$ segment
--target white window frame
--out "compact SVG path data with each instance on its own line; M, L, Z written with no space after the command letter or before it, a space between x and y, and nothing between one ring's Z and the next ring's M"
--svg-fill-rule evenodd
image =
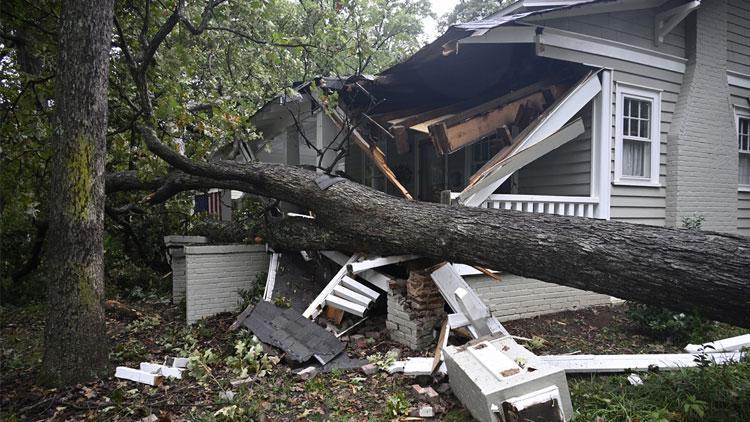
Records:
M613 183L617 185L623 185L657 187L661 186L659 179L660 174L661 119L661 90L654 89L617 82L616 87L615 146L615 170ZM626 97L641 101L651 101L650 137L651 141L650 154L650 175L646 177L627 176L622 174L623 162L623 115L624 101Z
M750 109L734 106L735 116L735 142L739 141L738 140L739 132L739 122L741 118L745 119L750 120ZM750 185L738 184L738 191L745 192L750 192ZM738 154L750 154L750 152L746 152L740 151L738 145ZM738 168L737 166L738 175L739 177L739 160L738 162Z

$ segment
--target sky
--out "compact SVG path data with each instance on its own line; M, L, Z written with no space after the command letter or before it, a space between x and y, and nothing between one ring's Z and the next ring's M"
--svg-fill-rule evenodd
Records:
M459 0L431 0L432 10L438 17L443 15L452 10L455 5L459 3ZM429 19L424 22L424 31L427 41L430 42L437 38L440 35L437 30L437 21L433 19Z

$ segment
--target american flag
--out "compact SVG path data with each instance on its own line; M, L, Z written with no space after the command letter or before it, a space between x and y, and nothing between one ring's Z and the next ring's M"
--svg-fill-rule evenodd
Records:
M195 212L197 213L206 212L210 215L215 216L220 219L222 214L221 209L221 191L214 192L210 192L206 194L195 196Z

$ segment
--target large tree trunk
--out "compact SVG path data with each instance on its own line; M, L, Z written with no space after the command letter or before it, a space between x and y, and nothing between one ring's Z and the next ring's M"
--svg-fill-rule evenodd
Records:
M78 383L102 375L107 368L108 350L103 309L103 234L105 139L107 124L107 105L109 62L113 7L113 0L69 0L62 3L59 51L55 96L56 124L53 151L47 263L49 269L47 322L45 332L45 345L42 366L42 380L53 385Z
M710 318L750 327L750 238L719 233L665 228L589 219L508 211L449 206L399 199L347 180L322 191L315 182L316 172L280 164L256 163L241 165L234 163L203 163L187 160L159 142L153 130L145 129L144 134L149 148L172 165L195 176L217 180L215 184L239 183L257 194L297 204L313 211L317 219L286 219L270 226L269 235L276 246L300 249L322 249L327 248L378 253L412 253L432 258L481 266L555 283L679 310L696 311Z

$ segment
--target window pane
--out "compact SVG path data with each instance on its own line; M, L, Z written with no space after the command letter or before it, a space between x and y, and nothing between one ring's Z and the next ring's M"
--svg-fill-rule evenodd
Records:
M630 107L632 100L626 98L624 99L623 110L623 115L624 117L628 117L631 116L630 109Z
M640 132L639 136L642 137L646 138L650 138L649 121L650 120L640 120Z
M646 142L623 139L623 163L622 172L623 176L648 177L650 176L650 143Z
M738 182L742 185L750 185L750 154L740 154L739 161L739 178Z
M650 119L651 115L651 103L647 101L642 101L641 104L642 105L641 112L641 118L648 119Z

